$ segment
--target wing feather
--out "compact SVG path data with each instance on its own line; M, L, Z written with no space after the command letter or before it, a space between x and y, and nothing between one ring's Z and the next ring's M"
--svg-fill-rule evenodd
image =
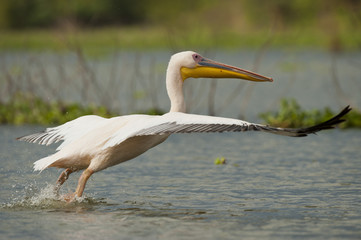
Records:
M61 141L65 141L56 149L59 150L63 148L63 147L89 132L98 126L107 119L97 116L93 115L89 115L87 116L83 116L59 126L45 129L43 132L33 134L17 138L17 140L24 141L32 143L37 143L43 145L49 145Z

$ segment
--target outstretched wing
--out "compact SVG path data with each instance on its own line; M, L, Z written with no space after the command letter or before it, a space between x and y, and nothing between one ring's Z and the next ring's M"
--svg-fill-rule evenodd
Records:
M278 128L259 124L251 123L241 120L208 116L190 114L175 112L168 113L164 115L151 118L143 119L143 122L140 121L121 129L111 136L107 143L103 146L105 148L117 145L129 138L138 136L170 134L177 133L190 133L213 132L232 132L255 131L261 131L281 135L295 137L302 137L323 130L333 128L335 125L345 121L341 118L348 113L352 109L348 106L339 113L339 114L327 121L310 127L302 128Z
M142 130L136 133L136 136L144 135L165 134L177 133L208 132L232 132L255 131L262 131L280 135L295 137L303 137L309 135L307 134L315 133L322 130L334 128L338 124L346 120L341 118L348 113L352 109L348 106L339 113L339 114L328 120L319 124L310 127L300 128L283 128L273 127L265 125L252 123L240 120L207 116L194 115L188 114L181 114L179 113L173 114L174 121L165 123Z
M17 138L17 140L24 141L32 143L38 143L42 145L49 145L53 143L56 143L63 140L64 142L56 149L58 150L62 149L66 145L72 142L87 133L94 129L106 121L106 119L98 116L92 115L86 115L88 116L83 116L59 126L52 128L47 128L45 131Z

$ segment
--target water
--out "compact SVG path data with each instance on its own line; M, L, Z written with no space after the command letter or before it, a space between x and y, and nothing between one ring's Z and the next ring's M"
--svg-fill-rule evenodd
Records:
M345 131L335 130L324 132L304 138L290 138L261 133L193 134L173 135L166 142L137 158L93 175L87 185L84 198L74 203L66 203L53 194L51 190L60 172L53 168L39 174L32 172L32 162L54 151L55 147L47 147L15 141L15 137L42 129L42 127L26 126L20 127L0 126L0 178L1 182L0 205L0 233L2 239L145 239L347 239L360 239L361 233L361 131L349 130ZM61 194L74 191L79 173L72 175L63 188ZM227 159L227 165L214 165L214 159L221 156Z

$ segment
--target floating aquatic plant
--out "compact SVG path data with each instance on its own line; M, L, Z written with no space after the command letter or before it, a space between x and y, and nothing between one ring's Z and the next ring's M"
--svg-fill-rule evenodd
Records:
M215 165L219 165L226 164L226 159L223 157L219 157L215 159L214 163Z

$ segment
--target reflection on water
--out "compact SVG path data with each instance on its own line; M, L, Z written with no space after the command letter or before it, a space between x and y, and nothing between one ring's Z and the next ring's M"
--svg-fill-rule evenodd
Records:
M237 239L260 238L275 239L310 238L314 239L337 238L359 239L361 231L361 166L360 161L361 131L329 131L305 138L297 139L258 133L224 134L197 134L172 136L164 143L136 159L111 168L93 175L86 186L84 198L69 204L62 200L61 195L74 191L80 173L75 173L62 188L60 196L55 195L52 190L60 171L52 168L39 174L32 172L32 162L54 151L56 146L48 148L14 141L15 137L38 130L31 126L23 127L0 126L0 177L1 181L0 208L0 230L3 238L76 239L92 238L121 239ZM214 159L221 156L227 158L228 165L214 165Z

